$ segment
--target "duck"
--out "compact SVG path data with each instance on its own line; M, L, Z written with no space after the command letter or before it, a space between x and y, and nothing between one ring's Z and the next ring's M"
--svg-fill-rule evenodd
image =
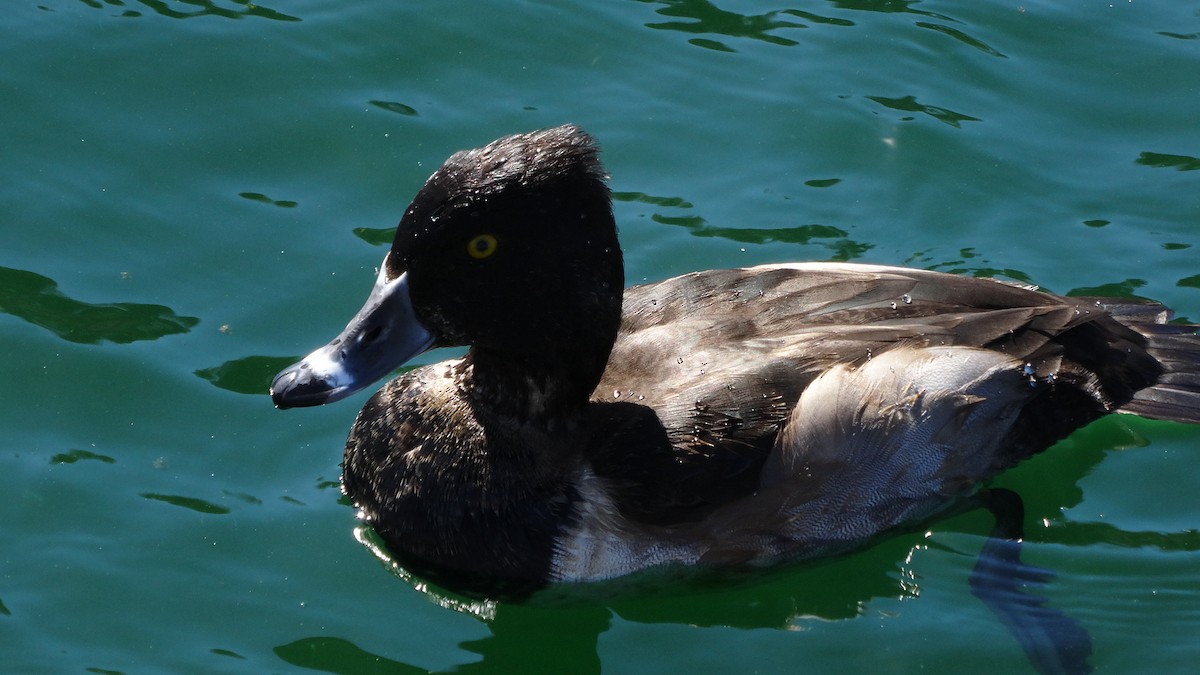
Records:
M554 586L600 582L660 569L747 570L841 554L953 509L999 474L1105 414L1120 413L1200 424L1200 326L1172 321L1171 310L1150 300L1062 297L1026 285L895 266L839 262L799 262L703 271L627 288L607 177L594 138L574 124L508 136L450 156L421 187L404 213L366 301L339 336L274 377L269 394L278 409L337 402L387 376L416 356L435 347L466 347L462 357L404 370L369 398L351 426L343 457L343 490L395 561L410 573L467 597L520 599Z

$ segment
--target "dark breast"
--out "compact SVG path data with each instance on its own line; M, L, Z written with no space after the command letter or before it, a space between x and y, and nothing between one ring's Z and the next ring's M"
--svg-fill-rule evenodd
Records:
M519 598L547 584L555 537L570 520L576 497L566 481L527 452L508 451L483 427L454 384L455 366L443 363L413 371L389 383L374 395L358 415L347 442L342 486L397 561L409 571L454 591L494 598Z

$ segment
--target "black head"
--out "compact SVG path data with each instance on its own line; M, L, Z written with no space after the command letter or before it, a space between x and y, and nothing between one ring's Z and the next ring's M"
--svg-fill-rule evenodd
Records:
M501 387L497 395L532 397L542 406L582 404L600 379L620 322L623 268L607 185L592 137L571 125L499 139L481 148L455 153L427 180L402 218L372 298L339 339L319 352L318 362L356 364L351 347L363 342L376 353L401 362L387 364L389 370L429 346L470 345L476 380L481 387ZM287 389L312 389L322 375L303 376L303 361L277 377L272 389L278 406L324 403L307 390L304 396L290 396ZM391 316L407 314L419 330L392 325ZM326 379L344 391L348 365ZM378 344L398 339L406 345L400 350L378 348ZM512 391L517 382L528 392ZM392 296L403 292L403 303Z

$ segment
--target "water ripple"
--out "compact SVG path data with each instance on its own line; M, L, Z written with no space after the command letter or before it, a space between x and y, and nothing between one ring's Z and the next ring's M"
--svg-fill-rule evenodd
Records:
M280 659L290 665L311 670L336 673L367 672L394 673L419 673L423 675L429 671L408 664L392 660L365 650L346 639L335 637L320 636L299 639L287 644L277 646L273 650Z
M85 344L96 344L106 341L122 344L143 340L153 340L167 335L186 333L200 322L198 318L176 315L173 310L162 305L131 303L90 304L66 296L58 290L56 282L46 277L29 271L0 267L0 312L12 315L51 331L66 341Z
M51 464L68 464L75 463L82 460L91 460L98 461L109 464L115 463L116 459L112 457L80 449L74 449L64 453L55 454L50 461Z
M216 515L224 515L232 512L229 508L201 499L191 497L153 493L141 493L141 497L150 500L163 502L195 511L200 513Z
M365 242L373 246L379 246L390 245L395 237L396 227L382 228L375 228L359 227L352 230L353 234Z
M196 370L194 374L219 388L241 394L258 395L265 395L275 374L288 365L296 361L297 357L248 356L243 358L228 361L218 366Z
M159 15L171 18L183 19L207 16L215 16L232 19L239 19L253 17L279 21L296 22L302 19L256 4L247 0L236 0L232 2L237 8L223 7L211 0L136 0L138 4L143 5ZM124 0L80 0L83 4L97 9L126 7L128 3ZM135 9L127 9L119 16L133 18L142 16L141 12ZM184 9L176 8L182 4Z
M769 11L761 14L740 14L722 9L707 0L654 0L656 4L666 5L655 12L663 16L691 20L687 21L671 21L645 24L649 28L659 30L671 30L684 33L721 36L738 39L749 39L781 46L793 46L799 44L796 40L775 34L779 30L807 28L809 23L845 26L854 26L852 21L824 16L801 10L791 9ZM732 48L720 41L706 38L693 38L689 44L719 51L734 52ZM790 20L794 18L809 22L805 23Z
M248 200L267 204L283 208L293 208L298 206L298 202L291 200L275 200L261 193L253 192L240 192L238 196Z
M800 43L795 39L778 34L785 30L806 28L814 24L848 27L857 25L852 21L844 18L826 16L799 9L783 9L754 14L742 14L726 10L707 0L638 0L665 6L655 10L658 15L687 20L658 22L645 24L647 28L701 35L712 35L736 39L748 39L780 46L794 46ZM941 33L986 54L1000 58L1007 58L1005 54L963 31L944 24L961 22L942 14L913 8L914 3L903 0L851 0L831 2L836 9L892 14L905 13L936 19L939 23L921 21L914 23L916 27ZM693 45L718 51L731 52L737 51L724 42L709 38L694 38L687 41ZM1171 37L1188 38L1189 36L1170 34Z
M1007 58L1007 56L983 42L968 35L960 30L943 25L926 22L917 22L913 25L941 33L992 56L1000 58Z
M1183 155L1178 155L1149 152L1142 152L1135 162L1138 164L1158 168L1173 168L1179 171L1191 171L1200 169L1200 158Z
M744 15L723 10L707 0L668 0L656 13L664 16L688 19L692 21L673 21L645 24L648 28L696 34L715 35L736 38L746 38L783 46L791 46L799 43L794 40L776 35L771 32L789 28L805 28L803 24L777 18L781 12L774 11L756 15ZM734 51L722 43L711 40L692 43L725 51Z
M923 104L917 101L915 97L910 95L898 98L890 98L878 96L867 96L866 98L894 110L905 112L914 112L926 114L939 121L959 129L961 121L981 121L980 119L942 107Z
M874 245L849 239L847 232L832 226L816 224L776 228L736 228L711 226L700 216L668 216L653 213L650 220L663 224L688 228L695 237L718 237L738 242L758 245L775 242L804 245L811 244L820 245L830 251L829 260L846 261L859 258Z
M406 116L418 116L419 114L417 110L411 106L399 102L376 100L369 100L370 104L385 110Z

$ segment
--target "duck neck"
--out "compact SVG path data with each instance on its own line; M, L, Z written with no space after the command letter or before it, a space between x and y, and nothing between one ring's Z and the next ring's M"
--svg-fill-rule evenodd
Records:
M542 352L517 354L494 351L478 345L471 348L464 360L471 370L466 380L469 394L476 403L499 415L524 422L552 424L552 420L570 420L585 406L604 372L612 342L611 336L602 344L593 343L590 348L575 342L574 348L554 347Z

